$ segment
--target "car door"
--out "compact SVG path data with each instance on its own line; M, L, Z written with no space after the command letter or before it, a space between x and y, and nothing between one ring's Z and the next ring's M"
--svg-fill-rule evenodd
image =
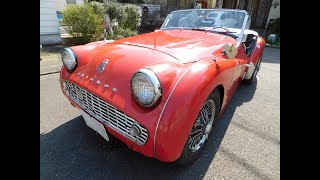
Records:
M238 49L237 55L233 58L228 60L232 64L235 66L232 69L232 79L230 83L230 85L229 96L231 97L234 93L240 84L241 84L245 69L245 65L247 61L247 57L245 53L243 44L241 44Z

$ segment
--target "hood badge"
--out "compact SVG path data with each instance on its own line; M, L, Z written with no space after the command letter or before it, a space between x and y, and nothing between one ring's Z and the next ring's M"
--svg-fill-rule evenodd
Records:
M76 93L79 99L82 100L83 98L82 93L79 91L80 92L76 91ZM79 73L81 72L77 73L77 76L80 76L80 78L84 77L86 75L83 73ZM102 84L101 83L100 79L99 81L98 79L95 83L98 85ZM118 89L116 88L112 88L112 92L115 92L113 93L117 92ZM105 83L103 86L104 88L108 88L109 86L109 85ZM93 77L92 78L91 76L90 81L94 81L96 78L96 76ZM86 76L85 79L88 79L89 77L90 76Z
M103 72L105 68L109 61L107 58L106 60L102 61L98 67L97 70L99 72Z

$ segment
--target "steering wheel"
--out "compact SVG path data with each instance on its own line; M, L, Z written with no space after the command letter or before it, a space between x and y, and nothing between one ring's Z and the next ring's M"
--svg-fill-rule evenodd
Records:
M221 26L218 27L214 27L209 30L211 30L219 28L222 29L226 30L226 32L230 32L231 31L226 28Z

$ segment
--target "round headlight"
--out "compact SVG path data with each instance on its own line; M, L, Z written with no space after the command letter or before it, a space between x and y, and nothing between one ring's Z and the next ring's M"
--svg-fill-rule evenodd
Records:
M69 71L73 71L75 68L77 64L77 62L74 52L69 48L65 48L61 55L62 61L64 65Z
M132 77L130 82L131 90L135 100L140 104L145 107L149 107L155 104L158 100L161 95L161 86L160 82L157 77L151 70L147 69L141 69L135 73Z

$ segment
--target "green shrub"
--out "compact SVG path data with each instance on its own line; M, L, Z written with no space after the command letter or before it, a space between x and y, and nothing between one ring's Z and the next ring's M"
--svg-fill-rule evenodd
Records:
M125 11L127 14L127 18L122 27L126 29L127 28L131 29L132 30L137 31L141 24L142 11L141 11L140 7L132 4L126 4L124 7Z
M90 7L91 5L93 9L96 14L100 17L104 17L106 14L106 8L103 3L98 2L94 1L91 1L90 3Z
M67 32L72 36L72 44L83 44L94 41L100 40L102 39L103 31L104 18L107 13L111 21L118 21L118 26L113 28L114 33L112 37L109 33L107 36L108 39L118 39L135 35L137 35L137 31L140 26L142 13L140 7L132 4L128 4L124 5L119 3L114 0L103 0L104 3L99 2L95 1L87 1L83 4L79 5L68 5L62 12L64 17L63 22L65 24Z
M108 0L105 4L106 11L111 21L113 20L118 22L118 27L113 27L114 32L114 36L110 38L119 39L125 37L131 36L137 34L137 31L140 26L141 22L142 11L141 11L140 7L132 4L129 4L123 5L117 2L109 1Z
M112 38L113 39L119 39L128 37L137 35L138 34L137 31L134 31L128 28L124 29L121 27L116 28L114 30L114 34Z
M117 2L113 2L112 1L105 3L106 12L108 15L111 21L114 20L116 20L120 26L125 23L127 18L127 14L123 5Z
M81 5L69 5L62 11L63 17L64 15L63 21L66 26L66 30L69 34L73 36L75 40L82 44L98 40L101 38L103 31L103 25L102 27L103 17L97 13L96 13L91 3L84 3Z

